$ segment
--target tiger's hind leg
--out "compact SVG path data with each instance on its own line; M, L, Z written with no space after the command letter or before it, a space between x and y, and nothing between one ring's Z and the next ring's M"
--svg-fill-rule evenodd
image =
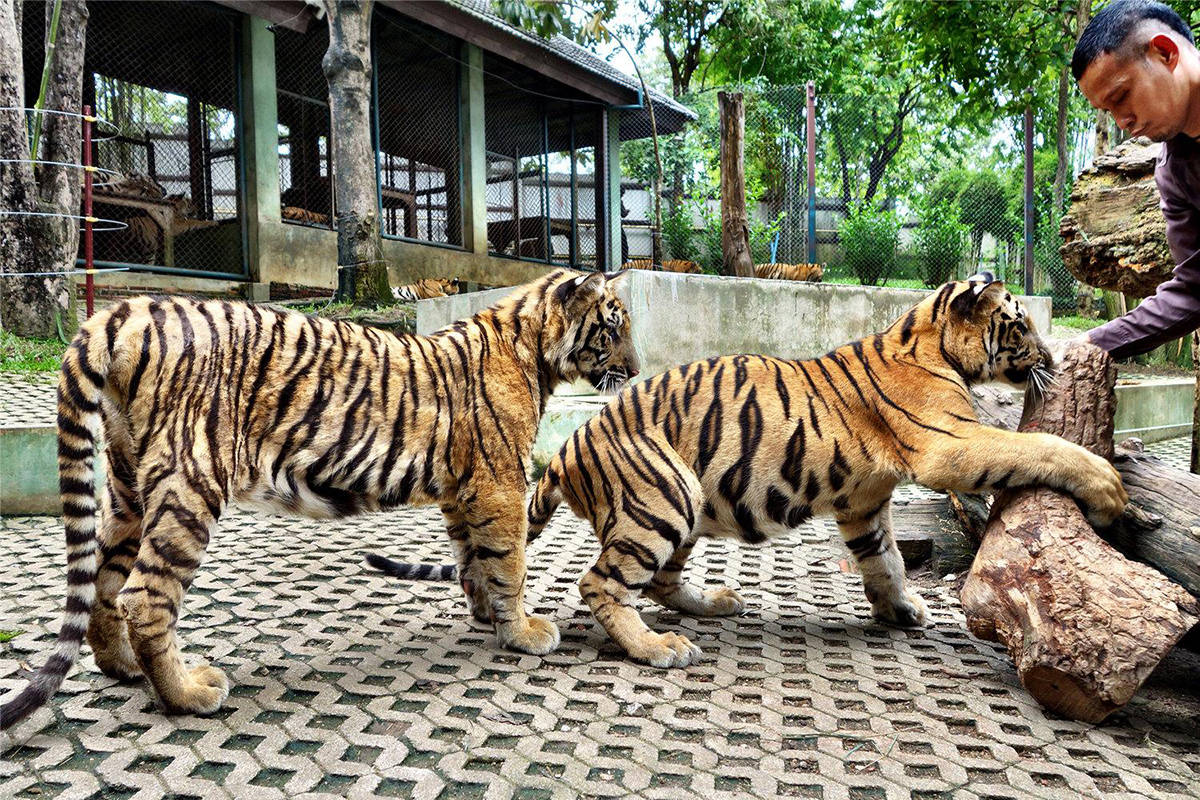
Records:
M906 588L904 563L892 535L889 498L879 509L862 518L837 522L843 539L855 558L862 574L865 595L872 606L872 616L882 622L903 627L924 627L927 623L928 613L923 598Z
M216 515L209 509L224 507L215 484L193 487L177 473L160 481L146 500L144 526L136 560L116 603L117 612L127 620L130 641L140 667L165 710L170 713L212 713L220 707L229 694L229 683L222 670L205 665L188 670L182 660L176 629L184 594L203 558ZM158 465L142 475L157 477L176 468L172 465Z
M666 607L692 616L727 616L740 614L745 608L745 602L737 592L730 588L705 589L683 582L680 577L685 564L692 551L694 543L690 541L681 545L654 576L645 592L646 596Z
M141 506L134 487L133 449L126 426L121 417L105 408L107 482L101 493L99 540L99 560L96 584L96 599L89 622L87 637L97 665L104 674L121 681L136 681L142 674L130 642L126 621L117 613L116 599L131 570L139 548L142 526Z
M678 553L682 547L689 551L692 532L703 502L703 492L695 474L665 442L639 449L646 460L643 469L657 472L659 480L636 473L621 476L622 496L607 512L612 515L611 524L601 525L593 518L593 527L600 533L602 549L599 558L579 582L580 594L609 635L635 660L661 668L686 666L697 661L702 651L685 637L673 632L658 634L651 630L642 619L634 603L638 595L650 589L654 580L678 554L678 566L681 570L688 552ZM678 569L672 568L674 584L665 572L662 590L655 599L683 602L694 599L688 591L675 592L667 587L678 586ZM665 492L661 487L665 483L671 487Z
M462 509L457 504L447 503L441 507L446 523L447 531L456 549L458 578L467 600L469 609L474 619L488 625L492 624L492 613L485 582L475 569L476 563L471 552L469 527Z
M462 513L468 533L465 574L471 582L472 595L480 591L486 596L473 603L473 612L486 608L501 645L507 648L536 655L544 655L554 650L560 642L560 632L552 620L526 615L524 608L524 592L526 577L525 551L527 528L523 493L496 488L476 495L464 504Z

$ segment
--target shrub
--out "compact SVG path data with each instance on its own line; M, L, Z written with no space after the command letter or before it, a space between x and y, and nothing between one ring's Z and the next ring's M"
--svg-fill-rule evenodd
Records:
M970 228L960 220L959 210L956 204L944 201L939 203L930 203L920 210L920 222L916 235L916 246L920 267L920 278L926 286L931 288L943 284L955 277L967 247Z
M846 267L865 285L878 285L885 282L890 278L896 267L900 223L896 213L864 205L851 210L850 214L839 226L839 237Z

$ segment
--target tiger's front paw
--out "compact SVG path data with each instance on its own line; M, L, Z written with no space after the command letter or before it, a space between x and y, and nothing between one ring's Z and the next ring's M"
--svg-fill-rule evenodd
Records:
M684 636L673 632L657 634L647 629L627 650L630 657L637 661L659 668L684 667L699 661L702 651Z
M1077 497L1085 507L1088 520L1096 527L1106 527L1112 524L1124 511L1129 501L1128 495L1123 486L1120 474L1111 463L1099 456L1088 453L1089 458L1087 464L1088 476Z
M913 592L905 590L899 598L888 598L877 600L872 606L872 616L877 620L886 624L904 628L922 628L928 624L928 612L926 604L920 596Z
M503 647L534 655L545 655L556 649L560 641L560 631L552 621L538 617L530 616L525 619L525 624L522 628L515 625L497 632Z

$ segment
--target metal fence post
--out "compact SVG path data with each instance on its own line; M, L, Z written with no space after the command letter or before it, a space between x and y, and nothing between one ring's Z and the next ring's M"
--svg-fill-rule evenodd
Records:
M807 177L808 213L807 242L807 263L816 263L816 200L815 177L815 90L813 82L808 82L806 88L807 102L806 125Z
M1024 280L1024 290L1026 295L1033 295L1034 247L1034 211L1033 188L1034 176L1033 145L1034 121L1032 107L1027 105L1024 116Z

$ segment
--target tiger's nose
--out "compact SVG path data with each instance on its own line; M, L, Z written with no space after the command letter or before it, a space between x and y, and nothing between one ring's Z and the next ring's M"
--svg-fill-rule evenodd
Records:
M630 368L629 374L629 378L631 379L639 374L639 370L636 368Z

